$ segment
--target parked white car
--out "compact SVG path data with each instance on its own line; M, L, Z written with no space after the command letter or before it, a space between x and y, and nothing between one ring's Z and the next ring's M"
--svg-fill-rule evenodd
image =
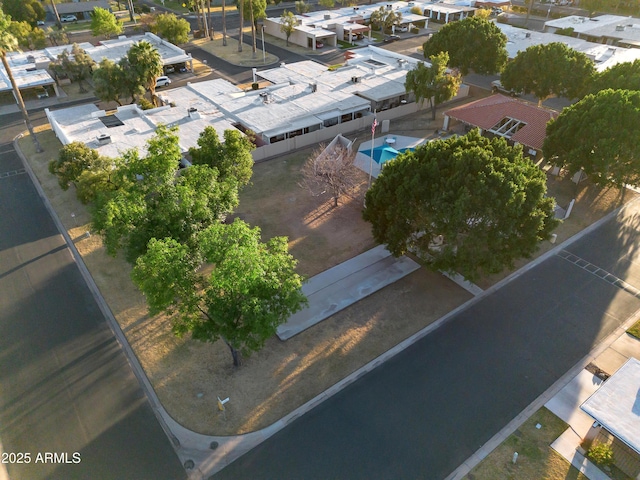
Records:
M60 21L66 23L71 22L75 22L78 20L76 16L72 14L66 14L68 15L63 15L60 17Z
M171 80L166 76L161 76L156 78L156 88L161 87L167 86L171 84Z

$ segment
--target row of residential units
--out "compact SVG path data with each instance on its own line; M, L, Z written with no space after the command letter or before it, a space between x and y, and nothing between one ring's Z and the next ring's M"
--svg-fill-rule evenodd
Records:
M72 45L64 45L26 52L11 52L7 54L7 59L19 89L22 91L31 89L44 90L46 95L59 95L58 83L51 74L48 69L51 63L64 51L71 52ZM164 67L182 66L191 71L193 70L193 58L182 49L147 31L144 35L139 35L128 37L122 36L115 39L101 41L97 46L87 42L77 44L97 63L106 58L116 62L126 55L132 44L143 40L149 42L160 54ZM0 65L0 92L13 90L7 75L4 66Z
M135 105L120 107L114 112L105 112L92 104L57 110L46 110L47 116L54 131L63 144L80 141L108 156L116 156L134 146L144 153L145 144L159 124L178 126L182 151L186 152L196 144L199 133L207 126L213 126L222 138L225 129L235 128L243 132L252 131L255 135L257 147L253 154L257 161L333 138L336 134L356 131L371 125L375 111L379 121L400 117L416 111L421 108L405 90L404 85L406 74L419 60L371 46L352 51L345 66L334 70L312 61L305 61L256 72L257 76L269 82L269 86L259 90L244 91L225 80L219 79L194 83L162 92L159 97L163 105L154 109L143 111ZM462 85L458 96L468 96L468 86Z
M397 26L392 26L392 31L396 29L427 28L429 20L441 23L446 23L462 19L474 14L476 7L470 6L476 2L469 0L449 0L428 2L408 1L384 2L336 9L311 12L295 16L298 22L289 38L289 42L314 50L321 45L336 46L338 41L350 42L356 39L371 35L370 21L373 13L381 8L386 12L393 12L402 14ZM278 17L264 19L265 33L285 40L286 36L281 29L282 19ZM506 3L497 0L496 5Z

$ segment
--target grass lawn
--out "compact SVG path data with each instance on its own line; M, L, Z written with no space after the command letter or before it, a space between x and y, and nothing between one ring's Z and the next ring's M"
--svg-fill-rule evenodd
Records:
M89 218L86 207L77 202L73 188L64 193L47 169L48 162L57 155L60 144L51 131L44 130L38 134L46 152L36 155L30 139L24 137L20 143L53 206L70 234L96 282L137 356L161 401L172 417L189 429L208 434L227 435L250 432L268 426L360 367L469 299L470 295L440 275L421 269L285 342L272 337L262 350L245 360L240 368L234 368L227 347L221 342L205 344L187 338L177 339L171 331L171 319L161 316L149 317L143 298L129 279L130 266L120 257L113 258L106 255L99 236L80 239L88 228ZM307 150L255 165L253 183L243 191L236 215L261 228L265 239L275 235L288 235L291 253L299 260L298 270L306 275L313 275L374 246L369 227L361 218L362 188L342 200L337 208L331 208L332 199L321 196L315 197L298 185L300 167L312 150ZM217 413L217 396L231 398L224 415Z
M464 478L468 480L490 480L501 479L534 480L587 480L587 478L555 451L548 446L567 429L568 425L544 407L539 410L489 455ZM519 454L516 464L512 462L514 451ZM541 425L540 429L535 428L537 424Z
M629 329L626 331L630 334L639 339L640 339L640 321L639 321Z
M129 277L131 267L120 257L112 258L106 254L99 235L81 238L88 228L90 218L86 207L78 202L73 188L63 192L47 168L49 161L57 156L60 144L48 127L42 127L38 136L46 152L37 155L29 138L20 139L19 145L27 157L54 209L69 232L101 292L122 329L162 403L172 417L187 428L206 434L229 435L249 432L268 426L365 364L469 299L471 295L441 275L421 269L285 342L271 337L262 350L245 360L241 368L234 368L227 347L221 342L205 344L187 338L177 339L171 331L171 319L163 316L149 317L143 296L134 287ZM342 198L337 208L332 208L332 200L325 195L314 196L299 186L301 166L311 153L310 148L255 165L252 184L243 190L235 215L262 229L264 239L277 235L288 236L290 252L299 260L298 270L304 275L312 276L374 246L369 227L361 217L366 174L362 173L359 187L350 195ZM579 199L570 222L564 223L577 231L614 207L611 202L600 203L607 194L589 187ZM427 110L391 122L391 131L423 138L442 126L442 118L433 123ZM217 411L217 396L231 398L224 416ZM370 132L366 129L351 136L363 141ZM570 232L564 232L557 240L562 242Z

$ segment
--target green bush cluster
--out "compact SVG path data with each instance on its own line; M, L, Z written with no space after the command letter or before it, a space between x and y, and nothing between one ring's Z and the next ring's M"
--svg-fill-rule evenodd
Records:
M611 446L603 443L592 446L587 453L588 458L595 463L600 466L610 466L614 464L614 455Z

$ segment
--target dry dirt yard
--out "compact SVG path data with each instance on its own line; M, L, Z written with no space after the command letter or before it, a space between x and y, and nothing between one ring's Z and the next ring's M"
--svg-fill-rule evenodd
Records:
M121 257L107 257L99 236L84 237L89 221L87 209L76 199L73 187L64 193L47 169L48 162L55 157L61 145L48 128L41 128L38 136L46 152L37 155L29 138L22 138L19 143L62 222L67 229L167 411L185 427L204 434L230 435L254 431L267 426L328 388L352 372L469 299L471 295L439 274L421 269L285 342L272 337L261 351L246 359L240 368L234 368L227 347L221 342L206 345L187 338L179 339L171 333L171 320L163 316L149 317L144 299L129 279L130 267ZM312 276L374 246L369 227L360 217L366 176L362 175L360 188L351 196L342 199L338 208L331 208L331 198L314 197L299 186L300 167L312 151L308 149L255 165L253 184L244 190L235 215L262 229L264 239L277 235L288 235L291 253L299 260L298 271L307 276ZM587 185L581 185L573 217L561 227L567 231L559 235L559 242L621 203L616 192L603 193ZM441 126L441 117L433 123L427 112L392 122L391 133L426 137ZM217 411L216 396L231 397L224 415ZM364 138L365 131L349 135ZM497 281L497 277L486 281L487 285Z

